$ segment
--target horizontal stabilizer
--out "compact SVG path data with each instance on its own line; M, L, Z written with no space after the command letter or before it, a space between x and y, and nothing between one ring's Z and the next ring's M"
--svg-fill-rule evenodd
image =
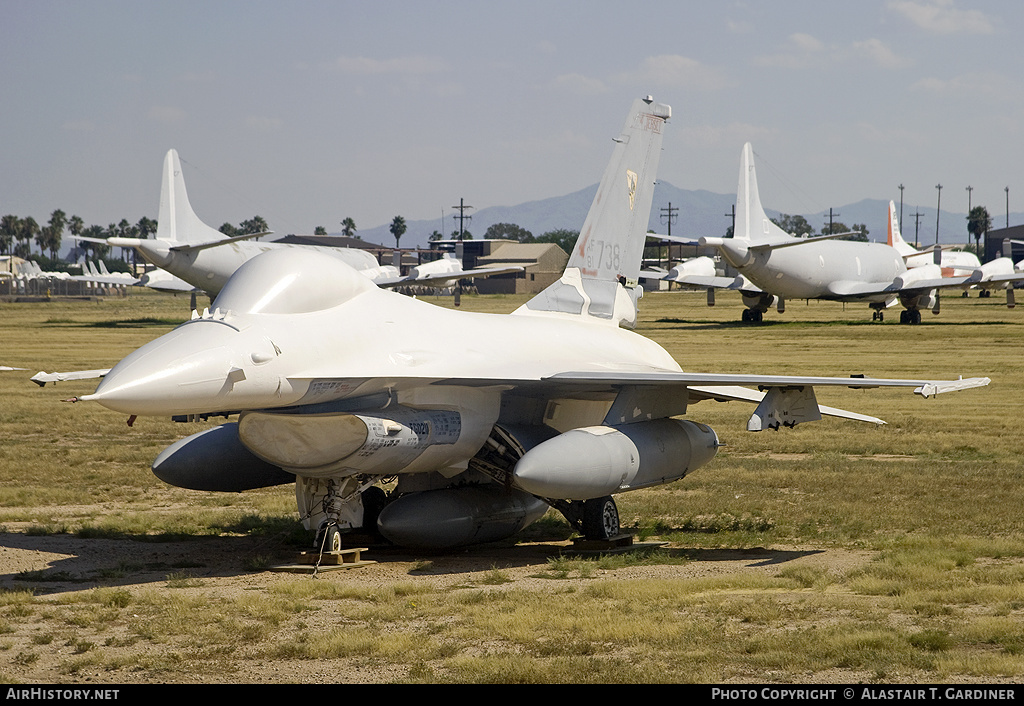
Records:
M662 234L648 233L646 238L651 239L667 241L678 244L696 247L701 245L700 238L687 237L683 236L675 236Z
M424 286L443 285L450 281L463 279L484 278L497 275L515 273L524 271L524 267L518 266L511 267L499 267L452 271L423 276L408 276L389 278L375 278L374 282L381 287L393 287L411 285L420 285Z
M272 234L274 231L265 231L256 233L240 235L222 239L193 244L178 244L169 249L174 252L191 252L213 248L231 244L235 242L253 239Z
M847 232L811 237L793 238L779 242L758 242L748 245L748 249L753 250L773 250L809 244L829 240L837 239L853 235L859 235L859 232Z

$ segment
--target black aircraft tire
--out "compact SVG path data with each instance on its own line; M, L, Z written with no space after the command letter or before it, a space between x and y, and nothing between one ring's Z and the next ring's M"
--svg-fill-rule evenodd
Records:
M363 505L363 530L377 537L381 537L377 524L378 517L388 501L385 491L379 487L375 486L371 486L362 493L361 497Z
M620 530L619 517L616 504L612 496L604 497L585 501L583 510L582 527L584 535L587 539L598 540L608 539L618 535Z
M321 554L340 551L342 547L342 541L341 532L337 525L329 525L320 529L317 533L314 545L314 549Z

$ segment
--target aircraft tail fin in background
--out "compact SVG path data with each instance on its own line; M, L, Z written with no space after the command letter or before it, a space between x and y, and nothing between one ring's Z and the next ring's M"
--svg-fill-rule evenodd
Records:
M897 250L900 255L905 257L919 252L902 238L896 210L894 202L890 200L889 209L889 219L887 244Z
M633 103L600 184L562 277L519 309L517 313L553 313L589 316L616 324L634 325L636 318L636 302L642 294L638 284L665 124L671 116L671 106L657 103L648 97Z
M737 197L734 238L749 241L752 246L760 242L785 240L793 238L769 219L762 206L759 194L753 155L752 145L748 142L742 148Z
M164 160L156 239L183 244L196 244L225 239L226 235L202 222L192 208L189 201L179 158L176 150L172 149L167 152Z

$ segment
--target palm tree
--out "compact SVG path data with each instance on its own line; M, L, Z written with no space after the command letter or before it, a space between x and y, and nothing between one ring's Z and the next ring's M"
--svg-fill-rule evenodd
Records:
M19 229L19 217L9 214L0 218L0 254L7 255L12 254L14 239L18 237Z
M347 217L340 223L343 227L342 232L344 236L349 237L354 237L356 230L356 225L354 221L351 217Z
M84 232L85 228L84 222L82 218L74 214L68 221L68 230L72 236L79 236ZM81 248L82 244L81 242L76 240L76 247Z
M49 231L45 239L46 245L50 252L51 260L56 260L57 252L60 248L63 233L67 220L66 214L62 210L58 209L52 212L47 230Z
M980 237L990 229L992 224L990 215L985 207L981 206L976 206L971 209L968 217L968 232L975 237L976 243L976 253L981 259L980 242Z
M33 217L28 216L20 220L19 227L19 231L17 235L18 241L25 241L19 244L15 249L15 254L23 258L27 258L31 253L31 243L40 231L40 227Z
M268 225L264 218L258 215L256 215L251 219L241 222L239 229L241 233L246 234L265 233L270 230Z
M407 228L405 220L402 216L395 216L389 227L391 234L395 237L396 243L396 249L398 249L401 236L406 232Z
M136 227L138 232L138 236L142 239L148 239L151 234L155 234L157 229L158 223L154 220L144 216L137 222Z
M90 252L93 258L105 259L111 247L101 242L96 242L82 241L82 247L87 252L87 256ZM93 225L83 230L83 235L98 241L104 241L108 236L107 231L101 226L97 225Z

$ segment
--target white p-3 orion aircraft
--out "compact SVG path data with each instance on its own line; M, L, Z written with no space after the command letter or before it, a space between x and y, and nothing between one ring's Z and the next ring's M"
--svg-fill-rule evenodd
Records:
M987 379L922 380L687 373L658 343L629 330L637 321L638 280L664 131L672 110L649 97L633 102L562 278L510 314L486 314L448 309L381 289L338 258L301 248L271 250L250 260L231 276L208 311L128 355L113 367L92 394L81 397L123 414L202 418L237 414L237 420L198 432L166 448L153 463L153 472L170 485L230 492L294 482L301 519L321 549L340 549L345 531L371 529L397 545L437 550L512 537L553 506L586 538L607 538L620 532L615 494L676 481L712 460L720 444L714 429L680 417L701 400L741 400L756 405L747 429L777 428L820 419L823 414L876 423L881 419L818 405L813 387L907 387L924 396L989 384ZM380 489L387 479L398 479L389 493Z
M897 249L887 244L838 240L840 234L801 238L789 235L767 217L759 197L751 144L747 142L742 149L737 196L735 230L732 238L704 237L698 239L656 236L686 244L714 247L739 274L735 277L709 276L687 276L674 280L708 289L708 304L714 304L714 288L739 290L747 307L742 314L743 321L760 322L768 309L774 307L783 313L786 300L816 299L849 302L866 302L873 311L873 320L883 321L886 308L902 304L901 323L916 324L921 322L921 310L930 309L937 315L940 307L939 290L948 288L963 289L982 280L984 273L979 269L960 276L944 277L940 266L933 263L910 267Z
M380 286L429 285L444 286L463 278L482 277L519 271L521 267L462 269L461 263L450 258L419 265L408 275L402 276L397 266L380 264L371 252L360 249L272 242L254 242L255 238L266 236L269 232L248 234L230 237L204 223L193 210L188 197L180 161L176 150L172 149L165 154L156 234L153 239L114 237L105 239L77 238L82 240L99 242L114 247L134 249L149 263L177 277L196 289L215 297L230 277L241 265L259 254L275 249L292 248L306 248L340 259Z

